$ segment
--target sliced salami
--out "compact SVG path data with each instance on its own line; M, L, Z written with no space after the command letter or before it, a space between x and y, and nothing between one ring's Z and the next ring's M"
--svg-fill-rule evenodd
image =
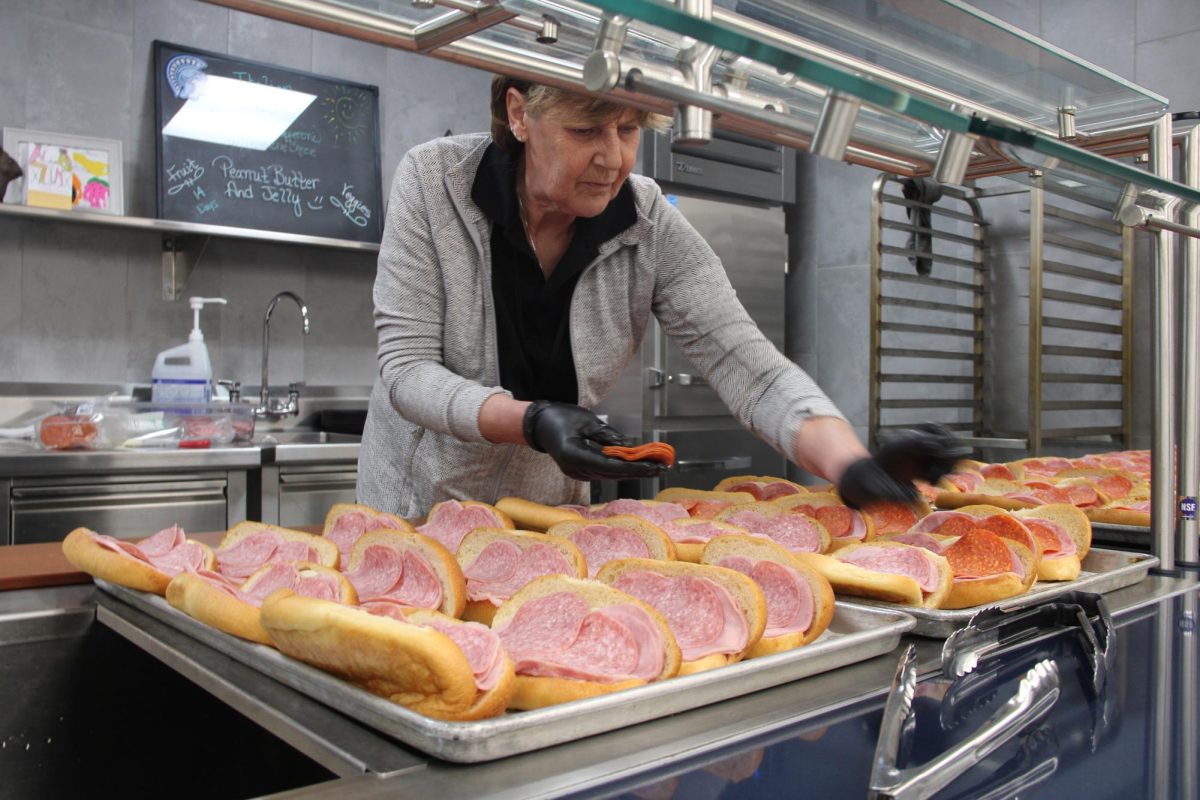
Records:
M642 570L631 570L622 574L613 585L654 607L666 618L680 648L684 661L691 661L716 653L732 653L744 649L749 635L747 623L735 601L723 587L711 581L691 576L665 576Z
M652 558L652 553L642 538L629 529L610 525L598 524L587 526L571 533L568 537L583 553L588 567L588 577L594 577L602 565L610 560L635 557L644 558Z
M428 521L417 528L419 532L437 540L452 553L456 552L463 538L472 530L482 527L502 527L501 519L493 509L479 505L464 505L455 499L441 503L435 507Z
M403 556L391 548L380 545L373 545L365 549L357 569L343 573L354 586L360 600L386 595L401 581L405 568Z

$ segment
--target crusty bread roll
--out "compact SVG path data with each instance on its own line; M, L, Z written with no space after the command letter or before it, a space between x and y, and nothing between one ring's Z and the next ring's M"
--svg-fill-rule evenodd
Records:
M682 487L669 487L659 492L655 497L655 501L675 503L684 507L692 518L712 518L718 512L731 505L756 501L755 495L745 492L710 491Z
M668 579L687 578L708 581L726 591L745 620L747 636L743 646L735 652L723 653L711 653L681 662L679 674L689 674L737 662L746 656L761 637L766 624L767 608L762 591L751 577L735 570L710 565L676 561L672 562L637 558L608 561L596 575L597 580L638 597L661 612L670 624L677 642L682 640L676 626L689 620L699 609L672 601L661 605L649 597L643 597L624 586L624 579L635 573L650 572ZM687 660L687 654L683 652L682 657Z
M831 555L800 553L794 554L829 580L835 592L925 608L939 608L952 589L952 570L945 558L922 548L886 540L876 540L868 543L849 545L838 550ZM936 572L936 584L932 591L924 592L916 579L905 574L886 572L849 563L848 559L858 558L863 551L873 548L894 548L904 551L918 551L920 555L907 557L927 560Z
M781 478L770 476L742 475L730 477L721 481L714 487L714 491L721 492L743 492L750 493L757 500L768 500L788 494L809 492L809 488L797 483Z
M1145 527L1151 526L1151 513L1131 507L1132 504L1140 501L1132 498L1123 498L1097 508L1086 509L1085 514L1091 521L1099 523Z
M64 555L74 567L95 577L138 590L163 595L172 578L170 573L126 553L120 553L101 545L96 538L100 535L86 528L77 528L66 537L62 546ZM214 569L215 557L211 548L200 542L189 540L190 545L203 551L203 569Z
M746 535L746 529L713 519L695 518L685 518L664 523L662 528L672 540L675 548L677 560L700 564L703 551L711 538L702 541L690 542L679 541L680 538L703 538L697 535L688 536L688 529L692 528L714 537L725 535Z
M410 551L432 570L441 588L442 598L436 610L451 617L461 617L467 602L466 582L459 564L455 557L436 541L417 533L391 530L374 530L364 534L356 541L347 564L343 567L342 572L356 578L370 560L367 555L369 548L382 547L393 552L401 559ZM384 594L404 597L404 592L397 593L393 590ZM360 601L370 599L360 592ZM399 585L403 586L406 576L402 575Z
M790 495L778 498L771 502L791 512L804 513L820 522L828 531L831 538L828 550L833 550L852 543L872 540L877 536L874 520L869 514L848 508L837 494L829 492L810 492L802 495ZM796 510L806 508L812 509L812 512ZM856 526L861 526L861 531L855 531Z
M1070 504L1050 504L1015 512L1014 516L1027 524L1046 550L1045 543L1053 538L1053 534L1036 526L1039 521L1048 522L1059 527L1070 539L1074 552L1044 552L1038 566L1038 579L1045 581L1075 580L1081 572L1081 562L1090 548L1092 535L1091 522L1084 511Z
M806 629L769 636L766 627L763 635L747 652L746 659L790 650L815 640L831 623L835 608L835 600L832 587L827 579L797 556L771 541L742 535L715 537L703 550L701 563L718 566L726 559L732 557L743 557L755 562L768 561L786 568L806 583L811 593L813 613L811 621ZM768 623L772 612L770 587L759 583L767 605Z
M497 610L491 626L502 638L523 607L542 598L561 593L569 593L581 599L592 612L615 606L633 606L641 609L656 631L661 644L662 669L651 679L630 678L609 682L543 675L517 674L514 695L508 707L518 710L528 710L599 695L668 678L677 674L680 666L680 651L666 619L654 608L627 594L598 581L558 575L547 575L529 582Z
M212 627L243 639L270 645L272 641L261 624L259 606L264 589L260 584L264 581L276 584L282 571L291 571L287 585L294 590L303 581L322 581L335 588L338 602L352 604L357 603L357 595L353 586L340 572L325 566L307 562L290 562L264 565L239 586L224 580L219 574L209 573L207 577L195 573L185 572L176 576L167 587L166 598L171 606Z
M965 493L957 490L949 491L940 491L935 501L938 508L958 508L962 506L985 504L991 505L1007 510L1013 510L1030 507L1034 504L1026 500L1015 500L1005 496L1031 490L1017 481L995 478L987 478L974 491Z
M301 542L311 549L309 556L301 560L336 569L341 558L336 543L322 537L270 524L253 521L243 521L230 528L215 549L218 571L225 572L222 561L223 551L228 551L262 531L270 531L281 539L290 542Z
M676 560L676 547L669 537L657 526L639 517L619 515L598 520L576 520L557 523L547 530L547 535L560 537L574 543L584 555L589 577L593 577L609 559L641 556L659 560ZM627 532L645 547L646 553L621 552L619 548L596 539L604 539L603 534L597 536L604 528L619 529L615 535Z
M542 504L516 497L504 497L497 501L495 508L512 520L517 528L526 530L543 531L560 522L583 519L582 515L576 511Z
M281 589L264 600L261 614L262 624L281 653L330 672L369 691L422 714L444 720L465 721L497 716L507 707L514 685L512 664L501 649L498 655L503 661L499 678L493 687L481 692L471 662L450 635L429 625L453 626L466 624L431 610L412 611L404 620L372 614L361 608L301 596Z
M490 545L496 542L508 542L524 553L531 548L548 546L559 552L565 559L572 577L587 578L587 564L583 553L571 541L543 533L495 528L477 528L466 535L459 546L456 558L466 579L468 601L461 617L465 620L491 624L498 606L511 595L495 598L502 602L497 604L486 598L471 599L479 582L471 577L472 569L481 553ZM541 577L542 572L529 578ZM513 586L513 593L521 587Z

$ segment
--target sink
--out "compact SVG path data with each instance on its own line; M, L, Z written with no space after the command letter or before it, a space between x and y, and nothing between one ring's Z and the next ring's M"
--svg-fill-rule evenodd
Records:
M361 443L361 437L349 434L307 430L290 430L286 431L264 432L256 433L251 441L252 445L264 448L298 445L316 445L357 444Z
M284 464L310 464L357 461L361 437L356 435L304 429L257 432L251 441L251 445L261 448L263 463Z

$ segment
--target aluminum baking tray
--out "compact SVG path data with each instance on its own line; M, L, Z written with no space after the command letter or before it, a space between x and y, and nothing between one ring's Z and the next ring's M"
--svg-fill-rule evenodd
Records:
M1092 529L1093 542L1121 545L1144 547L1149 544L1151 535L1151 528L1147 526L1138 526L1096 522L1092 521Z
M878 601L856 598L851 602L838 599L839 604L846 603L867 608L901 608L917 620L912 632L919 635L936 638L944 638L966 625L975 613L985 607L1018 608L1036 605L1073 590L1079 590L1103 594L1138 583L1146 577L1150 568L1160 563L1157 557L1140 553L1091 548L1083 560L1080 576L1076 580L1057 582L1036 582L1027 593L996 602L964 609L948 610L915 608Z
M736 697L888 653L898 645L901 635L914 627L913 617L895 608L869 608L838 603L831 625L815 642L798 649L614 693L537 710L507 713L497 718L473 722L445 722L420 715L270 648L229 636L174 609L160 597L96 579L97 587L193 638L377 730L430 755L450 761L468 763L487 761L563 743Z

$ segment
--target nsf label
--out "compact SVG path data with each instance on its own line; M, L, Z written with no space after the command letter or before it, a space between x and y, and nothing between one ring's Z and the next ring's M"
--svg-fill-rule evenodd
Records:
M1180 500L1179 507L1182 518L1186 520L1195 520L1197 512L1197 498L1193 497L1185 497Z

